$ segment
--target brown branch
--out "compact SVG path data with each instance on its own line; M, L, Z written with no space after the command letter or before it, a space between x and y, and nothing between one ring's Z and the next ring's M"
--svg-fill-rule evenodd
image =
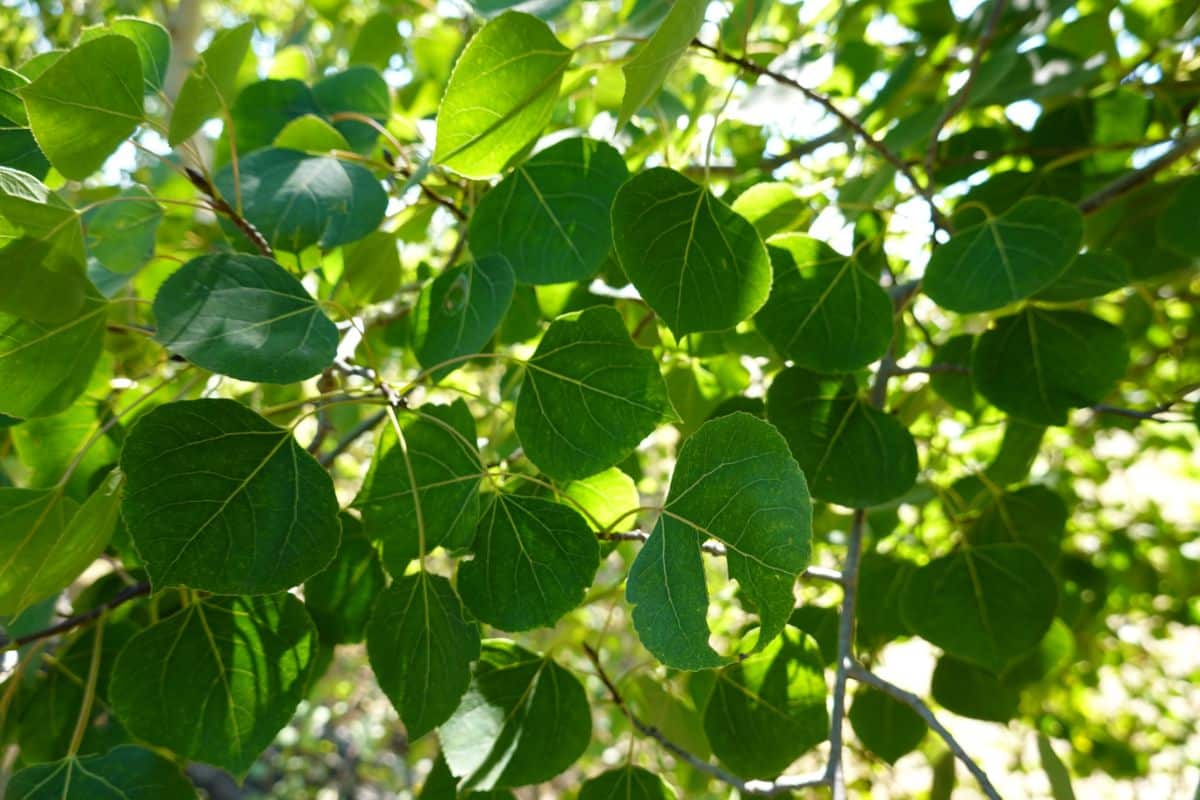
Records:
M606 673L600 661L598 652L586 643L582 644L584 651L596 670L597 676L604 685L613 701L639 733L655 740L666 750L695 769L708 775L736 789L744 796L773 796L803 788L827 785L827 779L823 773L805 776L785 776L773 781L754 780L745 781L720 767L698 757L671 740L655 727L645 722L633 713L615 684Z
M263 234L224 200L208 179L192 168L188 167L185 171L188 178L197 189L206 195L210 207L214 212L225 216L242 232L262 255L274 259L273 249Z
M102 615L136 598L150 595L150 583L141 582L127 587L105 602L87 611L69 617L50 627L10 640L6 637L0 641L0 646L5 650L15 649L39 640L63 633L94 621Z
M965 107L978 74L983 57L995 36L1000 19L1006 6L1006 0L992 0L992 7L972 57L965 83L955 94L953 99L936 121L932 131L924 162L924 169L927 174L931 173L937 154L940 134L947 123L951 120Z
M908 164L885 144L870 133L854 118L842 110L828 98L810 89L789 76L773 71L745 58L734 55L695 38L691 45L710 54L717 60L734 65L754 75L768 78L797 90L808 99L820 105L839 120L841 125L849 129L891 165L907 178L915 190L928 204L934 224L948 232L952 230L949 222L937 207L930 190L916 176Z
M908 705L940 736L957 758L963 763L979 784L981 791L991 800L1003 800L982 769L966 752L950 733L938 720L926 704L916 695L889 682L867 670L859 662L851 662L848 668L848 674L857 681L873 687Z
M414 184L420 188L422 194L435 203L445 208L460 221L466 221L468 216L464 210L451 200L441 195L427 186L424 182L417 180ZM391 153L385 149L383 153L383 159L395 172L409 181L413 181L414 174L412 170L396 163Z
M1178 139L1175 145L1156 159L1141 168L1127 173L1082 200L1078 205L1079 210L1085 214L1094 213L1149 181L1158 173L1191 153L1200 147L1200 131L1195 131Z

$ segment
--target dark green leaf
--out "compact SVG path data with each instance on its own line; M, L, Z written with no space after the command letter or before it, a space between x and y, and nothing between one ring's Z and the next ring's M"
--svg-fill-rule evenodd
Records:
M913 572L901 599L901 613L908 628L952 655L996 672L1038 643L1050 625L1057 603L1057 592L1054 578L1034 551L1023 545L995 544L967 547L955 553L934 560Z
M917 748L929 728L924 720L906 704L879 690L868 687L856 693L848 716L855 733L865 747L888 763L893 764L903 756Z
M619 463L671 413L666 388L653 353L634 344L619 314L611 308L598 306L558 318L549 328L527 365L516 408L515 427L527 457L547 475L564 480L587 477Z
M701 186L669 168L655 168L637 174L619 189L612 208L613 234L620 265L646 301L678 338L690 332L728 329L751 316L762 307L770 291L771 263L755 228Z
M1069 510L1062 498L1049 487L1035 485L991 496L978 517L966 531L968 540L973 544L1017 543L1027 545L1036 552L1051 566L1058 561Z
M473 254L478 258L495 255L506 259L521 283L550 284L589 279L601 268L613 245L609 211L618 189L629 175L620 153L607 144L584 138L572 138L555 144L520 165L485 196L471 217L469 242Z
M628 764L624 767L613 769L586 781L580 789L577 800L676 800L676 792L659 776L645 769Z
M700 546L710 538L725 545L729 573L760 618L757 648L763 648L782 631L793 609L793 584L810 560L812 511L804 476L788 452L786 443L770 424L744 413L735 413L707 422L681 447L662 514L630 570L626 592L628 601L634 605L633 622L644 645L666 665L691 670L719 666L729 660L708 645L710 632L706 618L709 603Z
M890 555L871 552L863 555L859 569L859 592L856 610L856 635L859 646L874 649L908 633L900 614L900 600L906 584L915 567L913 562Z
M579 605L593 580L599 563L599 546L595 535L580 515L570 508L544 499L497 493L480 521L472 548L473 558L460 563L457 584L464 602L474 615L482 621L506 631L521 631L553 624L566 613Z
M30 84L19 90L28 111L30 126L42 150L53 166L66 177L81 180L95 172L118 146L130 136L143 119L143 81L138 49L126 36L110 35L86 41L69 51Z
M391 113L391 99L387 83L377 70L360 65L326 77L313 86L312 93L318 107L325 116L332 118L339 114L348 113L361 115L372 119L381 127L386 125ZM336 119L334 126L356 150L369 150L379 135L378 128L363 121L352 119Z
M515 288L513 272L507 260L497 257L485 257L478 260L446 269L422 292L415 309L413 338L418 362L438 380L465 363L464 356L479 353L491 338L510 306Z
M961 313L993 310L1030 296L1052 284L1066 269L1077 253L1082 239L1083 221L1079 211L1063 201L1048 197L1028 197L999 216L957 232L950 241L934 250L924 277L924 287L930 298L944 308Z
M375 230L382 221L387 205L387 196L377 179L364 167L332 158L311 156L301 152L279 148L265 148L242 158L239 165L241 202L244 216L257 227L274 247L296 253L314 244L325 250L363 238ZM230 164L216 176L216 183L223 196L234 202L234 173Z
M1129 263L1119 255L1110 252L1100 253L1087 252L1077 256L1063 273L1049 285L1034 295L1035 299L1050 302L1068 302L1099 297L1129 285L1133 281Z
M394 428L384 425L373 461L355 505L361 509L366 536L380 545L383 564L393 576L403 575L410 561L422 555L422 537L426 554L441 545L455 551L470 544L479 514L478 488L484 471L476 447L475 423L465 403L460 400L449 406L425 405L417 412L400 417L408 452L398 446ZM419 513L413 499L413 484L418 487Z
M67 758L56 762L27 767L14 775L7 788L10 800L189 800L197 797L195 790L176 764L146 748L133 745L122 745L103 755Z
M1162 214L1157 218L1157 232L1159 240L1165 246L1178 253L1194 257L1200 257L1200 227L1197 223L1197 211L1200 207L1200 177L1191 177L1184 182Z
M717 757L739 775L748 778L774 778L801 755L827 737L829 724L823 662L819 648L814 640L798 630L788 629L761 652L721 669L704 717L705 731Z
M1124 336L1120 329L1094 316L1075 311L1049 311L1028 307L1019 314L1000 318L992 329L981 336L974 351L972 373L977 390L996 407L1027 421L1049 425L1064 425L1069 409L1096 404L1114 387L1128 365L1128 350Z
M155 338L164 346L204 368L242 380L276 383L291 383L311 377L330 365L336 355L339 332L300 283L272 259L244 254L212 254L193 259L173 274L160 288L154 300L154 313L159 325Z
M933 364L956 368L961 371L949 370L931 373L929 386L951 406L974 415L985 405L976 393L970 371L971 357L976 337L968 333L952 337L935 349L932 359Z
M363 639L376 598L386 585L386 576L379 562L378 554L363 534L362 525L355 517L343 512L340 516L342 535L339 551L333 562L323 571L308 579L304 584L305 606L316 625L322 644L338 644L359 642Z
M480 658L474 665L471 684L454 715L438 729L443 751L451 772L461 780L460 789L479 790L522 786L549 780L567 769L584 752L591 738L591 713L583 685L569 672L551 660L528 651L506 640L484 641Z
M340 536L337 501L330 477L287 431L277 427L239 403L221 398L163 404L141 418L127 436L120 462L128 480L121 513L156 590L177 584L220 594L265 594L293 587L325 568L336 553Z
M970 718L998 722L1007 722L1017 714L1020 692L1001 683L991 672L948 655L943 655L937 662L931 682L931 695L940 704L953 713Z
M422 572L400 578L380 596L367 630L368 650L371 666L381 687L396 708L410 741L414 741L447 720L458 706L470 682L470 663L480 655L480 638L477 623L466 621L461 601L447 579Z
M123 36L131 40L136 47L142 70L145 94L152 94L162 88L171 54L171 39L167 29L155 22L133 17L118 17L105 25L84 29L79 41L84 42L111 33Z
M518 12L507 12L487 23L470 41L456 63L437 115L437 138L433 160L469 178L487 178L497 174L534 141L550 119L571 54L540 19Z
M879 504L903 495L914 485L917 473L917 452L912 436L896 418L872 407L859 395L851 378L824 378L797 367L779 372L770 388L767 397L767 418L782 433L806 475L814 497L847 506L861 508Z
M262 597L200 599L133 637L118 657L109 691L112 708L131 733L147 742L170 749L185 758L217 765L240 777L244 775L294 713L305 692L317 642L315 630L301 602L287 593Z
M798 366L824 373L850 372L874 362L884 354L892 338L892 302L881 286L866 273L855 256L845 257L817 239L801 234L785 234L771 239L770 248L774 276L770 297L755 318L756 325L782 356Z

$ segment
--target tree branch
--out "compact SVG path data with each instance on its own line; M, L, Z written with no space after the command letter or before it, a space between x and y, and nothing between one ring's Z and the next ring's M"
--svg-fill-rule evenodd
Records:
M601 531L597 533L597 538L603 541L635 541L644 544L649 537L649 533L639 530L623 532L615 532ZM842 583L842 574L836 570L817 566L808 566L799 577L826 581L834 583ZM727 555L726 547L717 542L704 542L701 546L701 551L717 557L723 557Z
M857 681L866 684L884 692L912 708L943 740L954 754L966 767L978 782L983 793L990 800L1002 800L1001 796L992 784L983 769L975 763L953 736L938 720L929 708L918 696L891 683L865 669L862 665L855 661L849 664L848 674Z
M1151 180L1155 175L1191 153L1200 147L1200 129L1178 139L1175 145L1153 161L1138 169L1127 173L1082 200L1078 205L1079 210L1086 215L1097 211Z
M996 33L999 21L1006 6L1006 0L992 0L992 7L972 57L965 83L955 94L952 100L937 120L932 131L924 162L924 168L927 175L931 172L937 156L940 134L946 124L956 116L965 106L969 98L973 85L976 80L983 56L989 47Z
M264 257L274 258L273 249L262 233L224 200L214 186L203 175L188 166L185 171L188 178L197 189L206 195L209 204L214 212L226 216L250 241Z
M12 640L5 637L0 641L0 646L4 650L16 649L33 642L60 634L94 621L103 614L139 597L150 595L150 583L141 582L127 587L105 602L87 611L69 617L54 625Z
M835 105L830 99L810 89L789 76L773 71L745 58L734 55L695 38L691 45L712 55L715 59L738 67L759 77L768 77L777 82L797 90L808 99L818 104L840 121L841 125L849 129L905 177L928 205L935 225L947 231L951 231L950 223L937 207L930 190L916 176L908 164L880 140L867 131L858 121Z
M755 780L745 781L720 767L696 756L671 740L655 727L643 721L630 709L616 685L607 674L600 661L598 652L586 643L582 644L584 651L596 670L597 676L605 686L612 699L639 733L655 740L666 750L695 769L708 775L736 789L744 796L775 796L798 789L826 785L827 779L824 773L810 775L784 776L773 781Z
M830 754L825 773L826 780L832 788L833 800L845 800L846 792L842 767L843 729L846 712L846 684L848 671L853 661L853 645L858 583L858 573L866 516L866 509L856 509L852 521L847 547L846 561L842 573L843 600L839 614L838 647L830 727Z
M388 412L380 411L361 421L343 436L329 452L321 454L317 459L319 464L324 467L328 467L360 438L370 432L386 418Z

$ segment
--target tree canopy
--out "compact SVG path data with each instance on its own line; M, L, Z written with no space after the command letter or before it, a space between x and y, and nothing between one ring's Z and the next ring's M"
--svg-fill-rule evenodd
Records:
M0 7L0 740L8 749L0 789L17 800L223 796L616 797L1185 797L1198 789L1200 566L1200 6L1198 0L639 0L119 1L67 4L25 0Z

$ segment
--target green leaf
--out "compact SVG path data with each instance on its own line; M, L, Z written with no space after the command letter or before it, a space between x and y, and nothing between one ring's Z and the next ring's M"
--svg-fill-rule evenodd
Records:
M764 240L772 235L795 229L812 216L810 204L793 184L784 182L765 182L752 185L738 196L731 205L731 209L752 224Z
M301 602L287 593L270 596L198 600L133 637L117 658L109 691L111 708L134 736L189 759L214 764L241 778L289 720L305 693L317 644L316 632Z
M1024 199L999 216L957 232L948 242L934 250L924 276L924 288L930 298L944 308L961 313L977 312L996 309L1030 296L1052 284L1066 269L1077 253L1082 239L1083 218L1075 207L1055 198L1038 196Z
M1075 795L1069 771L1055 752L1050 740L1045 734L1039 733L1037 737L1037 744L1040 760L1050 786L1052 800L1075 800Z
M5 289L0 295L0 312L42 322L59 323L69 320L80 312L88 292L88 282L84 272L83 238L78 213L32 175L0 166L0 255L5 265Z
M953 656L996 672L1038 643L1050 625L1057 603L1057 591L1054 578L1036 553L1024 545L994 544L967 547L950 555L935 559L914 571L901 598L901 613L908 628Z
M643 105L647 103L659 90L675 65L698 33L703 22L707 3L703 0L675 0L658 28L646 42L635 49L633 56L622 67L625 80L625 91L618 116L617 129L621 129Z
M7 788L10 800L194 800L197 796L195 790L176 764L146 748L134 745L122 745L102 755L66 758L60 761L29 766L16 773Z
M858 392L852 378L825 378L797 367L779 372L767 394L767 418L783 435L807 477L814 497L849 507L862 508L880 504L901 496L915 484L918 466L915 443L910 433L895 417L872 407Z
M339 113L350 112L371 118L381 127L387 126L391 111L391 98L387 83L377 70L360 65L326 77L316 83L312 89L313 98L323 114L330 118ZM378 128L360 120L341 119L333 122L335 129L345 137L354 150L368 151L379 136Z
M629 512L639 508L639 494L635 481L626 473L616 466L587 477L569 482L561 487L562 494L569 499L569 505L579 509L592 530L608 529L624 520L630 520Z
M617 191L629 174L621 154L608 144L584 138L572 138L557 143L524 162L485 195L470 219L469 240L472 253L478 258L495 255L505 259L522 283L551 284L588 279L597 273L613 248L609 211Z
M958 367L962 372L949 371L937 372L930 375L930 387L952 407L975 415L986 405L976 392L970 372L971 357L976 337L970 334L960 334L950 338L936 348L932 357L932 364Z
M900 599L908 579L916 565L908 560L876 552L863 553L859 568L859 594L856 606L856 641L860 647L875 649L895 639L908 633L900 614Z
M502 630L512 632L553 625L558 619L581 603L599 565L599 546L595 535L577 512L565 506L540 498L497 493L480 520L472 550L474 557L459 564L457 585L465 604L477 618Z
M458 59L437 113L437 140L432 160L468 178L483 179L496 175L535 140L550 119L571 54L543 22L525 13L507 12L487 23L471 40Z
M154 256L157 231L164 212L147 189L135 186L85 212L82 218L85 232L89 269L98 266L113 273L130 274L143 266Z
M84 29L80 37L80 42L86 42L110 34L117 34L126 37L134 43L142 70L145 94L153 94L162 88L171 54L171 39L168 30L158 23L134 17L118 17L103 25Z
M79 505L63 495L61 489L31 489L0 487L0 614L14 615L48 593L38 594L34 588L41 572L56 557L55 546L65 539L70 520Z
M441 545L455 551L470 544L479 515L478 490L484 468L476 447L475 421L465 403L460 399L449 406L424 404L419 411L401 415L399 419L407 446L407 459L403 448L398 447L395 432L389 424L384 427L369 471L354 505L361 509L365 534L380 546L383 564L393 576L403 575L409 563L421 555L422 535L426 554ZM415 484L420 508L418 513L412 489Z
M498 257L483 257L476 261L448 268L423 290L414 311L413 342L418 362L427 369L434 369L432 375L436 381L464 364L462 357L481 352L506 314L512 301L515 285L512 269L507 261ZM455 359L461 359L452 364L444 363Z
M591 738L591 714L584 686L569 672L551 660L503 640L485 640L480 657L473 667L471 684L454 715L438 729L444 755L453 774L460 779L460 790L484 790L522 786L546 781L562 773L582 755Z
M243 380L274 383L292 383L314 376L332 363L336 355L339 332L298 280L271 259L245 254L213 254L195 258L178 270L161 286L154 300L154 313L159 326L154 338L164 346L206 369Z
M903 756L916 749L927 733L928 727L924 720L908 705L877 689L867 687L856 693L848 715L855 734L866 748L890 764L894 764Z
M1064 425L1069 409L1095 404L1111 391L1125 371L1129 356L1124 334L1119 328L1089 314L1072 311L1049 311L1030 307L1017 314L996 319L994 327L979 338L972 359L972 373L976 389L992 404L1018 418L1047 425Z
M989 496L978 517L966 531L967 539L974 545L1005 543L1025 544L1039 554L1048 565L1054 565L1059 558L1068 515L1067 505L1056 492L1046 486L1035 485Z
M1048 630L1036 647L1028 653L1009 665L1000 676L1001 683L1007 687L1019 688L1053 677L1068 666L1076 654L1075 634L1062 618L1056 617Z
M527 364L516 406L515 429L528 458L546 474L561 480L587 477L623 461L671 412L666 389L654 353L634 345L619 314L610 307L597 306L558 318L547 331Z
M1111 252L1086 252L1077 256L1062 274L1049 285L1034 295L1035 299L1050 302L1069 302L1100 297L1129 285L1133 280L1129 263L1121 256Z
M27 507L9 507L9 513L0 516L5 528L23 521L29 526L27 531L14 532L21 537L18 545L0 564L0 613L18 613L25 608L64 589L97 559L109 543L118 520L124 475L115 469L79 509L72 513L76 503L61 496L61 489L49 490L49 507L37 500ZM9 549L8 529L0 545L0 554ZM34 490L0 489L0 497L12 492L29 492ZM38 517L32 520L28 518L29 508L39 509ZM63 526L64 514L70 514L70 521Z
M640 294L678 338L690 332L728 329L751 316L765 304L770 290L771 266L766 249L753 226L706 190L678 172L660 167L638 173L619 189L612 208L613 235L620 264Z
M279 132L271 143L274 147L318 153L325 153L335 150L349 150L350 146L343 136L329 123L320 117L313 114L304 114L288 122Z
M132 134L143 119L142 88L142 70L137 47L125 36L109 35L84 42L68 52L30 84L18 91L25 102L31 128L42 150L53 166L66 177L81 180L95 172L115 149Z
M252 23L245 23L239 26L217 32L208 47L192 67L177 96L169 124L168 143L173 147L192 136L208 119L231 107L234 99L238 74L244 60L249 52L253 29Z
M716 756L738 775L747 778L774 778L805 752L827 738L829 729L823 659L815 641L801 631L789 628L762 651L720 670L704 716L705 731Z
M101 352L108 304L90 288L81 310L70 319L54 324L28 320L0 312L0 383L5 389L0 395L0 412L21 418L42 417L56 414L68 408L86 388Z
M360 642L364 638L368 621L377 597L386 585L386 577L376 552L363 533L361 521L344 512L339 515L342 532L341 544L334 560L326 569L310 578L304 584L304 597L305 605L317 628L321 642L325 644L339 644Z
M787 623L809 635L817 642L823 657L823 663L827 666L832 664L837 660L838 641L839 613L837 609L831 607L815 605L803 605L794 609Z
M357 303L372 303L390 299L397 293L401 285L402 268L399 255L399 249L396 236L382 231L377 231L343 248L343 269L342 280Z
M728 660L708 644L710 632L706 618L709 602L700 547L709 538L725 545L729 577L738 582L741 593L759 616L760 626L756 649L762 649L782 631L792 611L794 582L810 561L812 511L805 479L779 433L764 420L738 412L707 422L684 443L677 458L663 512L631 568L626 589L627 600L636 606L632 619L642 642L664 665L690 670L719 666Z
M120 464L128 478L122 515L156 591L175 584L220 594L265 594L293 587L328 566L337 550L340 536L337 501L329 475L293 438L290 431L277 427L239 403L223 398L170 403L156 408L139 419L125 441Z
M1194 257L1200 257L1200 228L1196 223L1196 212L1200 205L1200 177L1192 177L1184 181L1181 188L1175 193L1169 204L1157 219L1157 235L1160 243L1178 253Z
M862 267L855 256L845 257L817 239L801 234L784 234L771 240L769 249L774 275L770 298L755 317L755 324L781 355L798 366L824 373L849 372L868 365L884 355L892 338L892 303L887 293Z
M993 482L1001 486L1005 486L1023 481L1028 476L1040 449L1047 430L1046 426L1026 422L1016 418L1009 418L1005 423L1004 433L996 454L985 470L986 476Z
M415 741L448 719L456 709L471 680L470 665L480 654L480 637L477 623L465 619L461 601L447 579L422 572L401 577L379 597L367 631L367 641L370 664L383 691L391 701L404 725L409 741Z
M1019 691L1000 682L994 674L973 664L960 660L949 655L943 655L938 661L932 677L930 693L937 702L953 713L969 718L997 722L1006 722L1016 716L1019 703Z
M65 480L64 488L66 495L82 502L90 494L92 477L116 462L120 449L120 427L114 427L102 435L101 428L112 423L112 410L107 403L85 398L59 414L29 420L13 428L9 434L16 453L27 471L25 484L31 488L49 488L57 486ZM73 464L74 468L68 476L68 470Z
M241 202L244 216L263 233L273 247L291 252L299 252L315 244L326 250L364 237L376 230L383 219L387 204L387 196L377 179L365 167L326 157L310 156L302 152L277 148L265 148L242 158L239 165ZM215 178L218 189L233 204L235 196L233 170L231 165L224 168Z
M610 770L586 781L579 790L578 800L675 800L677 796L676 791L659 776L645 769L628 764L626 766Z
M348 57L348 64L365 64L381 69L386 69L393 55L397 54L403 44L398 29L396 16L389 11L379 11L367 19L360 27Z
M309 114L319 113L312 91L304 82L293 79L268 79L250 83L239 92L230 112L232 119L231 131L235 132L237 153L243 156L270 145L288 123ZM227 130L219 140L214 161L223 166L231 161L233 153Z

